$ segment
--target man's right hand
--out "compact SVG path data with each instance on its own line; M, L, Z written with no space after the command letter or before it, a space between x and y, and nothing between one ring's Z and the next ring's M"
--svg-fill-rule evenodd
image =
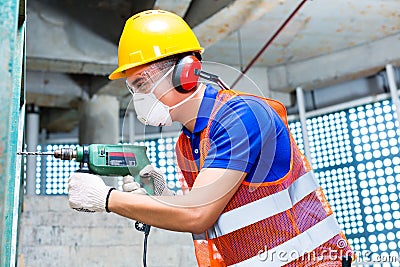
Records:
M139 173L139 175L143 178L152 178L152 179L154 183L154 194L157 196L171 196L175 195L175 192L167 188L166 179L162 171L159 169L151 165L146 165Z
M145 179L152 178L154 185L154 194L157 196L171 196L175 195L175 192L167 188L165 176L163 174L161 170L151 165L146 165L139 173L140 177ZM147 194L147 191L141 187L139 183L135 182L132 176L128 175L128 176L123 177L123 183L122 187L124 192L129 192L137 194Z

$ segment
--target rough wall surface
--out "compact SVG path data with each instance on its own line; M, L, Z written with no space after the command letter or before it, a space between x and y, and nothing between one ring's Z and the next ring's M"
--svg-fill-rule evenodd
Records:
M72 267L88 267L92 266L101 267L105 266L128 267L142 266L143 239L144 235L133 228L133 221L114 214L100 213L90 214L77 212L69 208L67 196L25 196L20 228L19 248L18 252L19 256L18 267L39 267L52 266L61 267L65 266ZM167 231L153 227L149 235L147 255L147 266L154 267L197 266L190 234Z

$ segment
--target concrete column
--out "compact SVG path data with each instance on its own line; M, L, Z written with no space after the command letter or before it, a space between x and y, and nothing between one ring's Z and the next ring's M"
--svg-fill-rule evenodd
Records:
M26 118L26 137L27 151L37 151L38 141L39 143L40 119L39 108L33 105L29 107L28 112ZM36 195L36 170L37 156L27 156L26 159L26 195Z
M297 86L296 91L297 103L301 125L303 138L304 149L305 155L309 162L311 163L311 156L309 143L307 127L306 120L306 115L304 97L304 93L302 88Z
M79 144L117 144L119 141L119 102L116 97L105 95L94 95L91 99L82 103L80 107L79 136ZM103 179L106 184L113 187L118 188L118 178L104 176Z
M79 136L79 144L86 144L101 143L106 144L117 144L119 141L119 102L116 97L105 95L94 95L91 99L82 103L80 107Z

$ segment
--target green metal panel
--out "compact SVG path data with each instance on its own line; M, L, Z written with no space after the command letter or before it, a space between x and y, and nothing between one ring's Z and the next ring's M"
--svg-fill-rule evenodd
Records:
M0 266L15 266L17 259L17 243L19 219L20 208L21 184L21 159L16 157L16 152L22 148L22 132L24 113L24 104L25 100L23 86L24 69L25 23L25 1L0 0L0 108L0 240Z

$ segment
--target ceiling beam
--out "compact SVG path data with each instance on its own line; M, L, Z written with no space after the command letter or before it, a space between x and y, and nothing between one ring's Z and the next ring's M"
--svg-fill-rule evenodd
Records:
M190 0L156 0L154 4L154 5L153 9L159 9L169 11L174 13L181 17L184 17L192 1Z
M47 132L69 132L73 130L78 126L79 122L80 115L78 109L67 109L69 110L54 109L50 110L52 111L48 110L41 113L41 127L46 129Z
M294 91L296 87L300 86L306 90L312 90L347 81L370 76L375 74L384 68L386 64L400 65L400 34L396 34L391 36L369 43L328 54L313 58L269 68L268 73L269 88L273 91L290 92Z
M125 79L119 79L108 82L106 85L105 85L100 88L99 89L96 94L104 94L121 97L121 96L130 95L130 94L125 84Z
M27 39L32 41L27 41L27 70L35 70L56 72L79 73L86 73L98 75L105 75L110 73L117 65L117 45L99 35L82 25L75 19L68 15L38 1L31 1L27 11L27 23L29 26L27 32Z
M28 54L26 60L27 69L31 71L38 71L53 72L66 73L83 74L104 75L108 76L116 67L116 64L95 62L84 61L81 59L75 59L71 60L56 58L40 58L35 56L31 54Z
M213 15L194 28L193 30L198 38L201 45L206 48L208 47L236 31L245 25L260 18L266 13L278 5L280 5L286 0L276 0L272 1L258 0L236 0Z
M26 104L32 104L39 107L54 108L63 108L68 109L73 108L77 108L81 98L71 95L54 95L41 93L27 92L26 95Z

